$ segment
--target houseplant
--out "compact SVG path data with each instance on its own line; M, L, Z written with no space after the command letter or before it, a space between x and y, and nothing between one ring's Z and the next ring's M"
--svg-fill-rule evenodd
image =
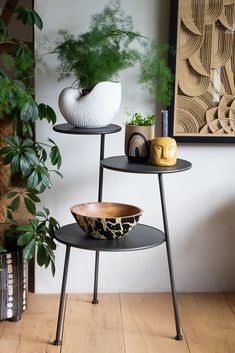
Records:
M157 102L162 104L166 107L170 106L173 95L173 83L174 77L170 69L167 60L167 56L169 55L169 51L173 53L173 49L168 46L167 44L163 44L155 40L143 42L143 49L144 49L139 57L140 69L140 82L147 89Z
M75 87L66 88L61 94L59 100L59 106L62 114L67 121L75 126L86 127L99 127L108 125L119 108L121 97L121 87L119 82L109 82L114 79L120 71L134 65L139 58L139 51L133 48L132 44L141 37L139 33L135 32L132 18L123 12L120 5L120 0L113 0L99 13L91 17L90 25L88 31L80 34L76 37L68 32L64 31L59 31L55 46L51 52L57 55L59 62L57 70L59 74L59 80L73 76Z
M56 121L56 115L51 107L42 103L38 104L35 100L32 85L34 65L34 57L28 45L20 40L7 38L7 24L0 21L0 120L0 215L1 227L0 262L1 270L0 274L1 290L0 300L1 304L0 319L8 318L19 319L21 311L25 309L25 296L26 284L21 282L26 273L24 260L29 260L36 256L39 265L47 267L51 264L52 272L55 273L54 256L56 245L53 239L55 231L58 227L58 223L50 214L49 210L44 207L43 211L36 212L35 204L40 202L40 194L51 187L50 173L55 172L61 176L58 170L61 164L61 156L57 145L50 138L46 144L34 140L33 123L39 119L45 119L53 125ZM35 26L41 30L43 26L41 18L34 10L19 6L15 11L18 20L25 25ZM22 224L17 219L16 212L23 203L30 216L28 221ZM48 166L48 159L56 170L50 170ZM3 51L6 45L11 48L7 52Z
M130 162L147 162L149 158L150 154L150 141L154 138L155 134L155 116L151 114L144 116L139 113L135 112L131 112L125 109L125 113L132 119L126 124L125 129L125 152Z

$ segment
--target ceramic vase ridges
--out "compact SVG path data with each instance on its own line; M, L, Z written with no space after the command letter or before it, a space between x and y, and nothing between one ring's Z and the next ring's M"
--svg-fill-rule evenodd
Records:
M109 125L120 108L121 100L121 84L117 82L107 82L99 82L88 94L82 96L82 91L77 88L72 87L66 88L62 91L59 97L59 106L61 113L67 122L74 126L82 128L97 128L104 127Z

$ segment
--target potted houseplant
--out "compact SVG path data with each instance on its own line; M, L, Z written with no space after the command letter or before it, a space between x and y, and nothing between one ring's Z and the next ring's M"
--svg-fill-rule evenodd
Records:
M60 110L65 119L71 124L75 126L88 128L103 127L109 124L120 107L121 97L121 87L120 83L111 81L115 78L120 71L134 65L139 58L139 51L132 46L133 42L141 37L138 33L133 31L133 20L123 12L120 6L120 0L113 0L102 11L91 18L90 25L88 31L79 35L76 37L68 32L64 31L59 31L55 47L51 52L57 54L59 62L58 70L59 74L59 80L69 77L75 77L75 87L70 87L63 90L59 98L59 104Z
M129 162L147 162L149 158L150 154L150 144L155 135L155 116L151 114L142 115L136 112L131 112L125 109L125 113L130 117L130 122L126 123L125 132L125 153L128 158Z
M46 144L34 140L33 123L39 119L45 119L53 125L56 121L56 116L52 108L42 103L38 104L35 100L32 85L34 65L34 57L28 46L20 40L7 38L7 24L0 20L0 164L0 250L0 319L6 319L19 320L22 311L26 309L26 267L26 262L35 256L39 265L47 267L51 264L52 272L55 273L54 256L54 251L56 247L54 240L54 232L58 227L58 223L50 214L49 210L45 208L37 213L35 204L40 202L40 194L51 187L50 173L54 172L61 175L58 171L61 164L61 156L57 146L50 138ZM19 6L15 11L18 20L27 25L35 26L42 30L43 24L41 18L34 10ZM23 204L29 215L27 220L23 222L17 218L17 211ZM6 53L3 49L6 45L11 48ZM51 162L53 169L49 169L47 160Z
M140 82L149 92L158 103L162 104L166 107L170 106L173 95L173 83L174 77L168 64L167 57L172 50L167 44L163 44L155 40L143 42L143 49L144 49L139 57L140 69Z

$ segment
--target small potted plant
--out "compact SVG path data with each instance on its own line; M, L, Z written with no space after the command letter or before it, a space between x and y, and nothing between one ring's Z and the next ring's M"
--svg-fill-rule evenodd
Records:
M152 114L141 115L140 113L135 112L131 112L125 109L125 113L130 117L130 122L126 123L125 130L125 153L128 158L129 162L146 162L149 160L150 152L150 144L155 135L155 116Z
M58 223L50 214L47 208L37 213L35 204L40 202L40 196L46 189L52 187L50 175L52 171L60 175L58 171L62 162L58 146L50 139L45 143L35 141L33 126L35 121L44 119L53 124L56 122L56 115L51 107L42 103L38 104L35 100L32 84L34 75L34 56L27 44L19 40L7 38L7 24L0 20L0 164L0 320L5 319L20 320L21 312L26 309L27 285L27 261L35 256L39 265L47 267L51 264L52 272L55 273L54 256L54 251L56 247L54 240L54 232L58 227ZM41 30L43 25L41 18L34 10L19 6L15 11L18 20L29 26L35 25ZM16 215L17 210L23 205L27 213L27 220L23 220ZM48 159L51 163L52 169L48 166ZM3 51L6 46L9 50L7 52Z
M119 82L113 82L113 80L121 70L125 69L134 65L139 58L139 51L133 48L132 43L137 39L141 37L138 33L133 31L133 22L132 18L124 13L120 6L120 0L112 0L101 12L94 15L91 19L89 29L87 32L81 34L76 37L66 31L59 31L55 47L49 52L57 55L59 62L57 70L59 74L59 80L73 76L75 86L64 89L61 93L59 99L59 104L60 110L65 119L71 124L75 126L87 128L103 127L109 124L119 109L121 100L121 86Z

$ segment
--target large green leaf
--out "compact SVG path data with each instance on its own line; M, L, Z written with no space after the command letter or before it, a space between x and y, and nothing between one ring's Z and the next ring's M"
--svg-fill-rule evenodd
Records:
M49 248L52 250L56 250L56 246L57 247L55 242L54 241L51 237L46 237L46 243L47 243Z
M50 156L52 165L57 165L58 170L59 169L61 165L62 160L61 157L58 146L57 147L56 145L51 148Z
M42 119L47 119L48 122L50 123L50 121L53 125L55 124L57 119L56 115L54 111L49 105L46 105L42 103L38 105L39 113L39 117L42 121Z
M38 119L38 109L37 105L33 99L31 99L31 100L27 102L21 110L20 115L21 120L25 121L29 121L30 119L33 123L34 122Z
M35 215L39 217L47 218L46 217L46 215L41 211L37 211Z
M46 264L47 263L48 255L46 247L45 248L44 244L38 244L37 255L37 261L40 267L41 266L42 266Z
M46 168L44 167L40 169L40 174L42 182L46 187L51 188L52 184L51 183L50 176Z
M24 140L21 146L24 147L29 147L34 145L34 143L32 139L27 138L27 139Z
M20 202L20 196L18 196L14 198L11 203L9 207L13 210L11 211L15 211L19 208Z
M34 234L30 232L28 232L23 234L18 238L17 243L17 245L22 246L24 246L29 243L34 236Z
M21 22L25 25L35 26L34 25L39 29L42 30L43 26L43 23L41 18L35 10L24 7L20 6L22 7L18 7L15 11L17 14L17 19L23 21Z
M4 147L0 149L0 155L5 155L12 152L12 147Z
M40 224L39 220L35 218L31 220L31 223L34 229L34 230L38 230L42 223L43 224L45 223L43 222Z
M17 152L16 151L12 149L12 152L9 153L5 155L3 162L6 166L7 165L11 163L13 159L16 155Z
M40 165L39 164L39 160L34 151L33 150L28 148L27 150L24 150L24 154L27 159L31 164L31 165L36 166Z
M29 193L27 194L30 199L35 202L40 202L40 200L38 196L34 193L27 192Z
M32 202L29 198L25 197L24 198L24 202L27 209L30 213L34 215L36 211L36 208L34 202Z
M15 174L19 169L20 158L19 155L17 155L12 159L10 167L12 174Z
M4 137L4 142L5 142L9 145L13 147L19 147L21 143L21 139L17 136L13 136L15 137Z
M35 255L36 249L36 243L35 239L32 239L26 246L23 250L23 254L25 259L28 260L32 259Z
M51 259L51 269L53 277L54 277L55 273L55 264L53 259Z
M7 193L7 199L10 199L15 196L19 194L18 193L17 191L11 191Z
M20 160L20 169L23 175L25 176L29 175L30 171L31 173L32 167L30 163L27 158L23 155L21 155Z
M20 231L27 232L32 232L33 230L32 226L30 225L24 224L20 224L22 225L17 226L17 231L18 231L22 232Z

